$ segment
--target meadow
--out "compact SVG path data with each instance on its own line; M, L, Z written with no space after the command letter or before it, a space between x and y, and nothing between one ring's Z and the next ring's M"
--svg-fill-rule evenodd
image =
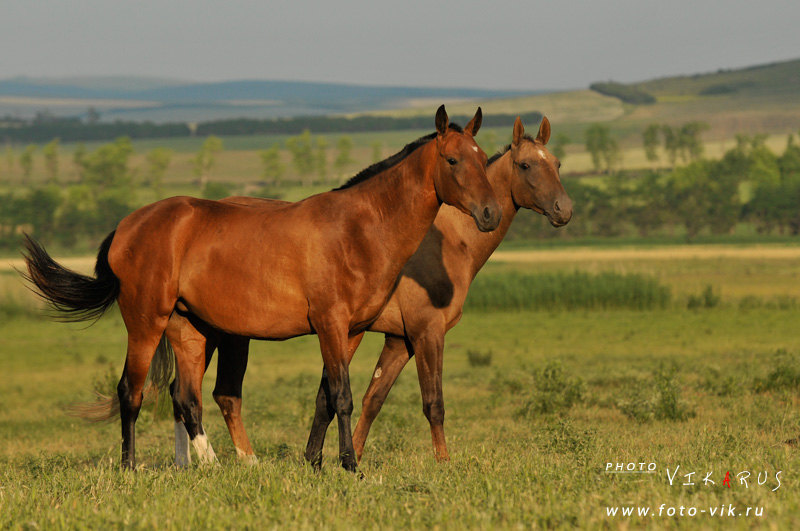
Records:
M120 471L118 423L92 425L65 415L64 408L73 402L93 400L93 390L108 391L120 376L126 333L115 309L93 326L52 323L45 318L10 269L0 270L0 362L4 376L0 383L0 528L184 528L189 527L290 528L627 528L793 528L800 525L797 443L784 443L800 436L800 336L796 333L800 311L800 248L788 245L634 247L502 248L479 276L462 322L447 335L444 378L446 430L451 462L435 463L412 362L403 372L374 425L361 464L362 480L336 467L336 425L330 426L322 473L314 474L302 459L319 377L320 359L315 336L274 343L254 342L244 389L244 421L261 462L253 467L240 465L211 395L216 367L212 361L204 386L205 427L221 461L217 466L177 470L172 465L172 420L147 407L137 423L139 471ZM369 333L351 366L356 417L383 338ZM574 301L568 305L545 298L553 282ZM506 302L500 288L546 304ZM669 296L644 305L637 294L661 291ZM72 266L88 270L91 262L75 260Z

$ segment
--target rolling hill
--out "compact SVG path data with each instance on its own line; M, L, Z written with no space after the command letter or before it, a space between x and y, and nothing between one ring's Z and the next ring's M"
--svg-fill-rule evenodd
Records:
M527 92L457 88L439 88L351 85L345 84L281 81L244 80L207 83L198 83L142 78L82 78L60 79L14 78L0 81L0 114L23 118L32 117L38 112L46 111L56 116L83 116L90 106L100 111L102 120L195 121L239 117L263 118L330 114L403 107L414 101L434 99L443 100L481 99L519 96Z

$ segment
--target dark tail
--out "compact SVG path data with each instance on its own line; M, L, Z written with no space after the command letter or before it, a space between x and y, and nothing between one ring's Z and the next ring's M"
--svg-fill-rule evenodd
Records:
M116 300L119 293L120 284L110 267L108 261L108 254L115 232L111 232L100 246L95 267L95 278L77 273L62 266L53 260L41 245L26 234L25 239L27 273L21 273L23 277L35 286L35 292L53 308L59 312L57 319L72 322L99 318Z
M164 334L159 343L148 373L148 382L143 391L143 405L155 404L157 410L163 392L169 392L169 385L172 378L174 365L174 353L167 338ZM70 404L65 408L67 414L92 422L103 422L112 421L120 416L120 406L118 394L114 393L107 395L95 389L96 400L92 402Z

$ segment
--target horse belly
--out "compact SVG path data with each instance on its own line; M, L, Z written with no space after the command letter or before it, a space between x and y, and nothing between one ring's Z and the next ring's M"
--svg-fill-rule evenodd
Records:
M285 339L312 332L308 319L308 304L301 292L290 285L277 283L243 282L235 274L205 279L193 278L189 285L182 284L181 297L192 313L216 328L231 334L267 339Z

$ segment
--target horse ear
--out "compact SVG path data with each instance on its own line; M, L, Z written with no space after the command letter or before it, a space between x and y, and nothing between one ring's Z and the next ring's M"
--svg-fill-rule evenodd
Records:
M550 123L546 116L543 116L542 120L536 140L546 145L550 137L551 131Z
M444 104L442 104L438 109L436 113L435 121L436 129L440 135L444 135L447 131L449 120L448 116L446 112Z
M463 131L473 137L477 134L482 122L482 111L479 106L476 113L470 122L466 126Z
M519 116L517 116L514 124L512 140L512 145L518 146L522 140L524 135L524 127L521 120Z

